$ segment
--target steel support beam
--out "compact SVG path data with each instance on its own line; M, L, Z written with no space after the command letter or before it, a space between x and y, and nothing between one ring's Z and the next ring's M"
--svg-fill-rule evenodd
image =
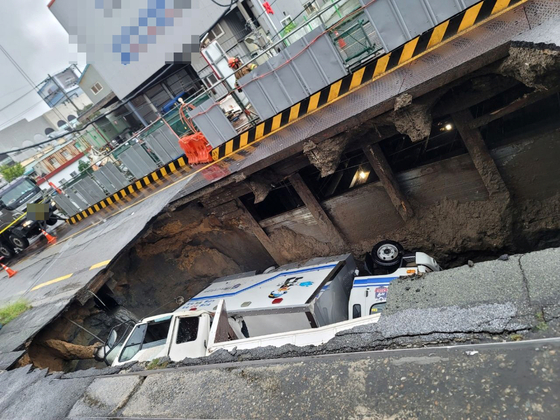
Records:
M363 150L374 171L380 180L382 184L399 214L405 222L415 214L408 200L400 188L392 170L385 156L382 151L378 143L364 146Z
M271 256L278 265L283 265L289 262L279 251L275 245L270 239L267 234L258 223L240 200L236 199L235 201L238 207L242 211L244 216L244 220L248 223L248 228L250 232L254 234L263 246Z
M480 132L477 128L470 128L473 121L472 113L468 110L463 110L452 115L455 124L458 131L461 136L475 166L480 175L485 186L491 198L498 195L504 195L509 200L509 192L488 149Z
M296 191L317 223L322 232L341 250L346 250L348 247L345 240L339 231L330 219L312 192L305 183L299 173L294 173L289 177L289 181Z

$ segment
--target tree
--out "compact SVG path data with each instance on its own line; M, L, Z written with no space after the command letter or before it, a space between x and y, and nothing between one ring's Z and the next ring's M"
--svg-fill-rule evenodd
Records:
M0 167L0 172L7 182L10 182L15 179L23 175L25 171L25 168L19 163L16 164L12 166L5 165L1 166Z
M79 163L78 168L80 172L82 172L88 169L90 165L90 164L84 161L80 160Z

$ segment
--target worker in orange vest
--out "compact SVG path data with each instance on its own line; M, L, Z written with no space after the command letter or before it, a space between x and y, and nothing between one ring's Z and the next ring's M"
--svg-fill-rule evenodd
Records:
M237 81L238 80L252 71L257 68L256 64L249 63L249 64L243 66L240 59L237 57L228 57L228 66L235 71L236 84L235 85L238 91L241 92L242 90L239 85Z

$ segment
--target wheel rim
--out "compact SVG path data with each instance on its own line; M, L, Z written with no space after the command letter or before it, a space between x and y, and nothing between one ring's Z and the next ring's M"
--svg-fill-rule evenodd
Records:
M7 257L11 256L11 252L6 248L2 246L0 246L0 254L5 257Z
M24 245L23 241L19 238L16 237L12 239L12 240L14 244L15 245L20 248L23 248L24 246Z
M397 259L399 253L399 249L394 245L392 244L385 244L380 247L377 252L377 255L380 260L387 262Z

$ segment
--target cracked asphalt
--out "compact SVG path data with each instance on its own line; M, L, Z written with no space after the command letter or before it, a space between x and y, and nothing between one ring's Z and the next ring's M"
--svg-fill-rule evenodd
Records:
M507 261L496 260L414 278L399 279L392 284L387 307L379 323L342 332L324 346L299 348L291 346L216 353L205 359L187 359L166 369L146 370L145 365L137 364L127 367L49 375L44 371L30 371L29 367L0 373L0 419L54 418L132 418L337 419L560 419L560 324L557 315L560 304L560 249L550 249L519 256L510 256ZM536 336L549 338L530 339Z

